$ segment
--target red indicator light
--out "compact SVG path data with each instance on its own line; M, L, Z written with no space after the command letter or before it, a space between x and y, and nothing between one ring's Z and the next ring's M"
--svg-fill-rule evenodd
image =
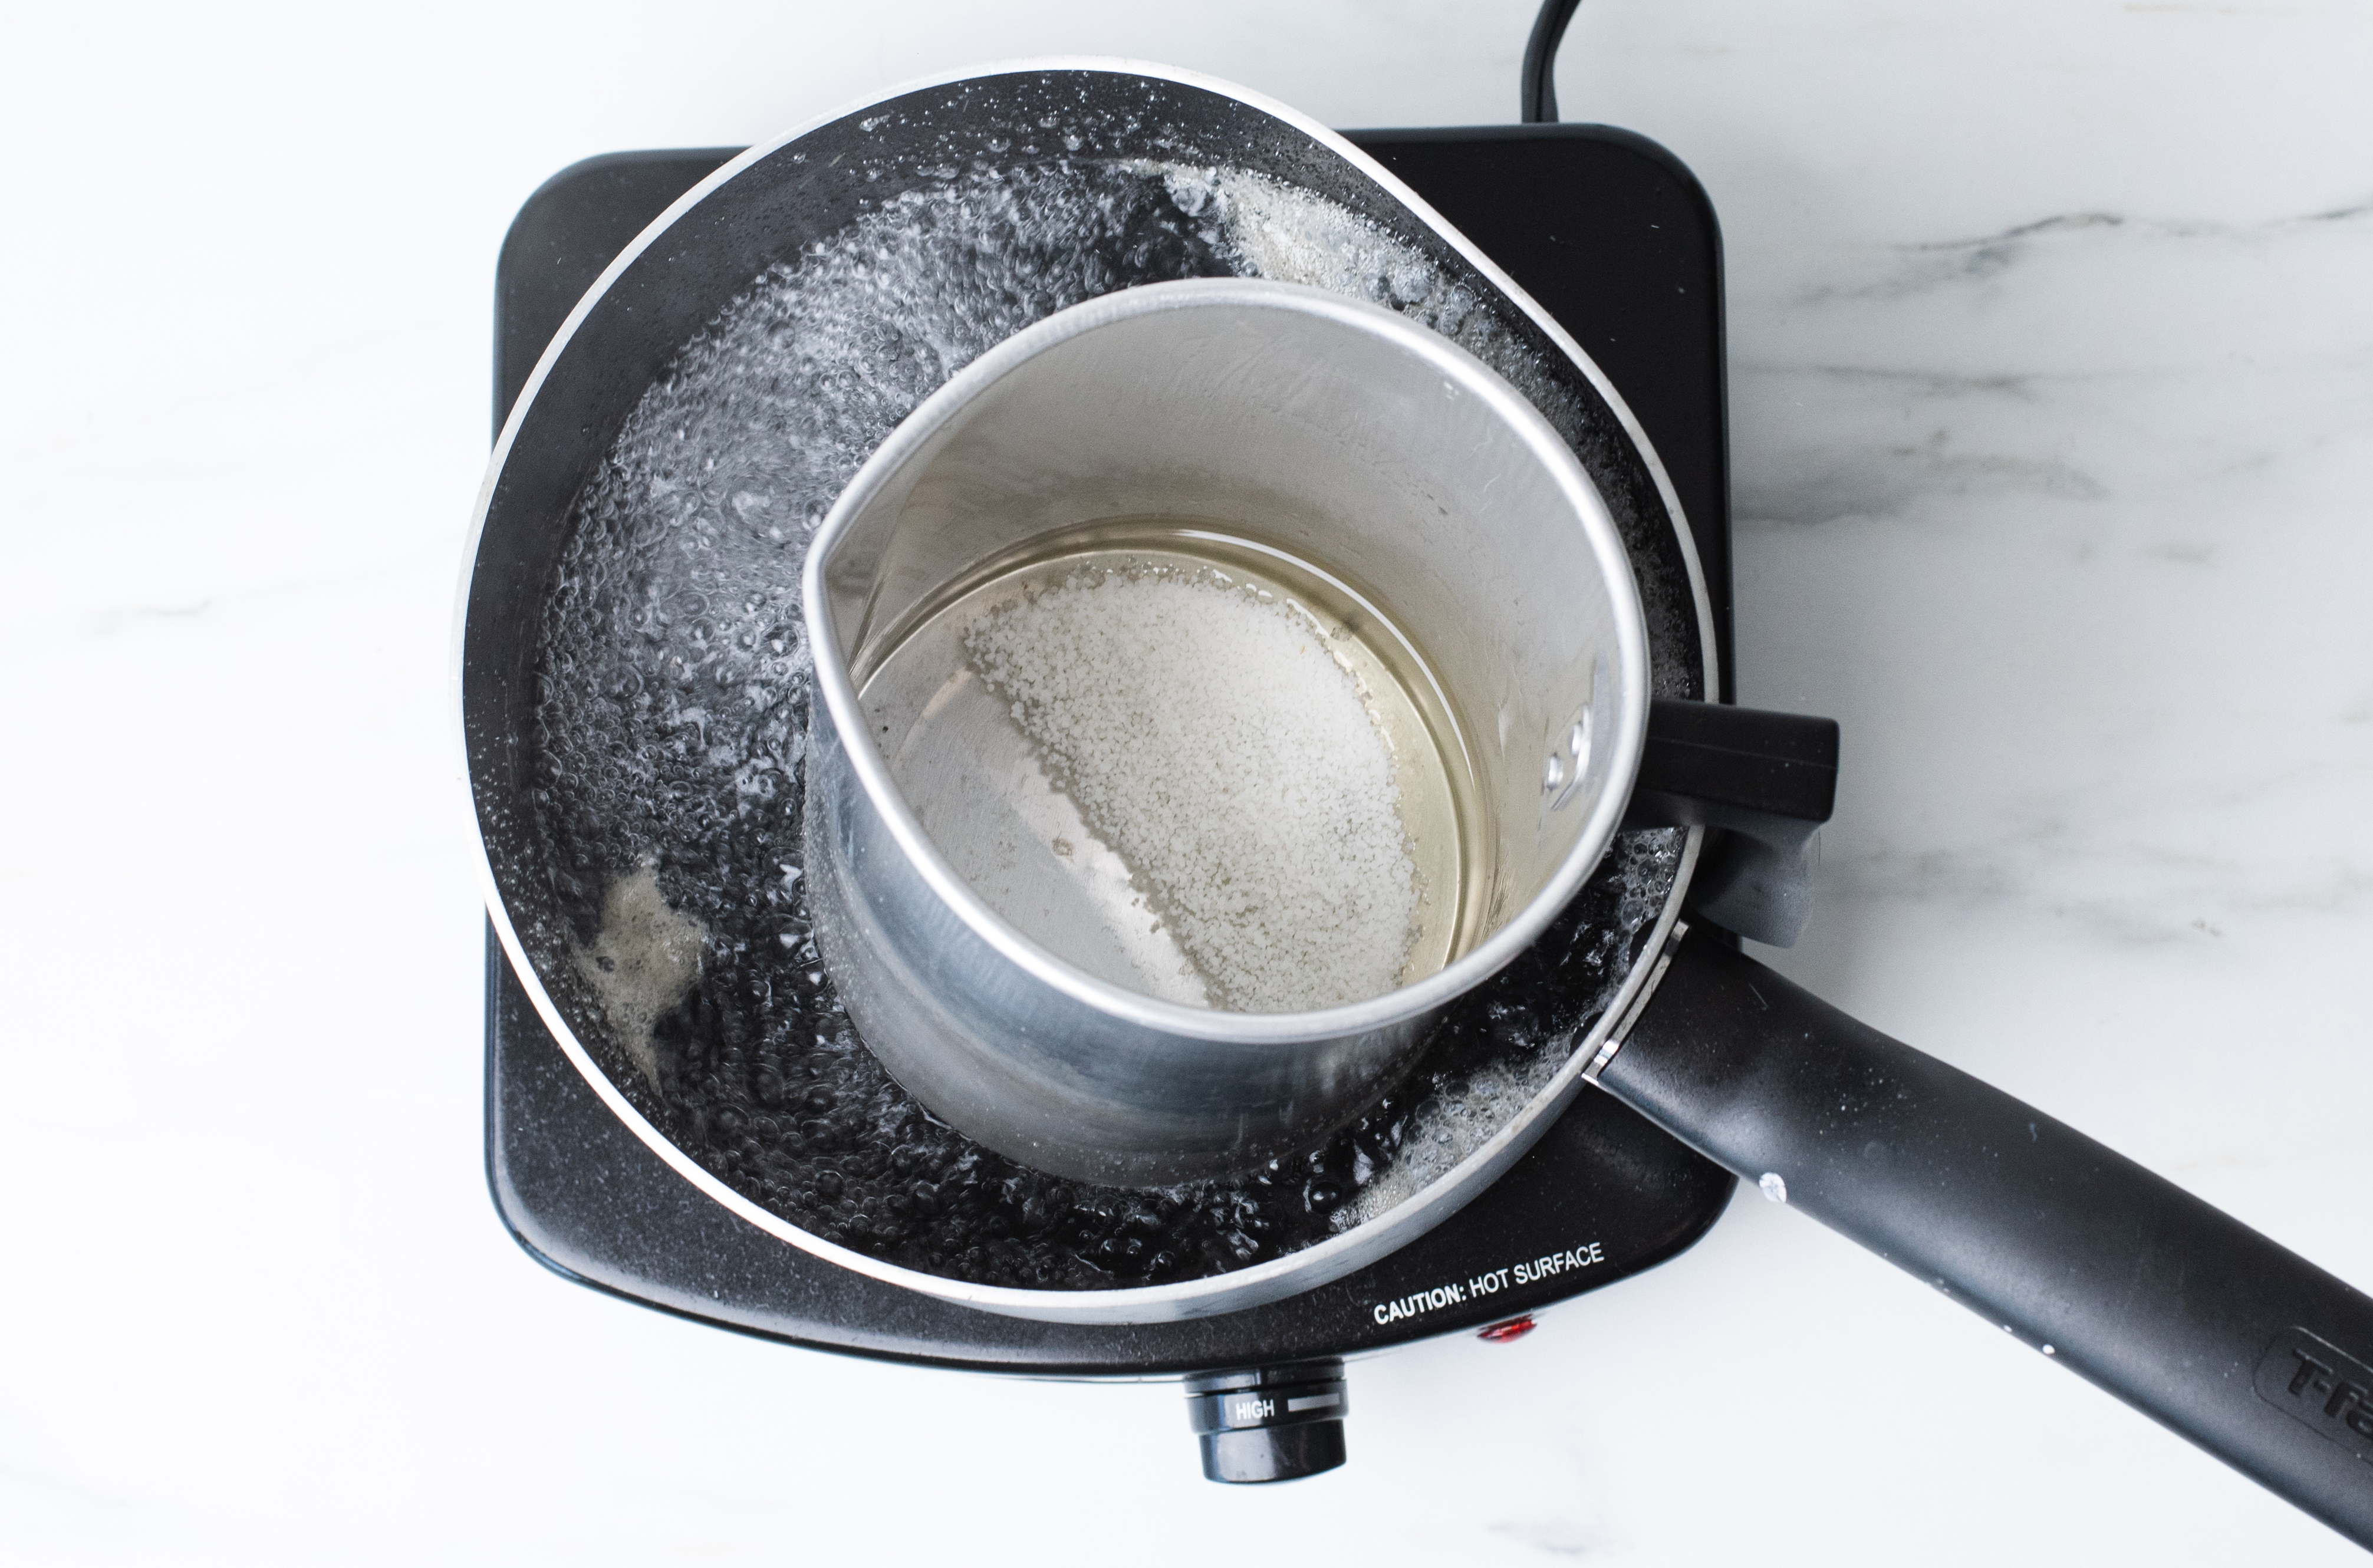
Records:
M1538 1326L1531 1316L1525 1315L1488 1326L1479 1331L1478 1338L1488 1343L1498 1344L1511 1343L1532 1332Z

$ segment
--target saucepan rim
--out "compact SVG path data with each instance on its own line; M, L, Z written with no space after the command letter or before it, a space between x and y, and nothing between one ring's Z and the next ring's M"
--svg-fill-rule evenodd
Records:
M933 74L861 96L747 149L685 191L618 254L578 301L542 354L505 419L474 504L455 591L449 677L457 803L481 849L475 860L485 910L503 954L543 1025L597 1098L656 1156L707 1198L760 1231L825 1262L894 1286L982 1310L1042 1321L1129 1324L1208 1316L1268 1303L1336 1280L1388 1254L1456 1211L1524 1153L1581 1088L1584 1068L1640 1009L1675 927L1702 844L1702 829L1688 830L1673 885L1608 1004L1548 1083L1473 1150L1390 1210L1302 1250L1233 1271L1153 1285L1084 1292L987 1285L913 1270L832 1243L761 1206L716 1176L643 1114L597 1061L545 984L512 917L494 843L481 816L465 708L469 611L477 566L502 477L540 392L579 331L620 279L681 218L737 177L814 132L923 90L999 77L1068 72L1114 75L1163 81L1227 98L1268 115L1344 161L1432 230L1529 322L1597 395L1646 470L1675 539L1695 616L1702 688L1709 699L1720 696L1714 617L1703 569L1676 486L1635 414L1580 343L1512 277L1385 166L1331 128L1268 96L1209 75L1128 58L1062 55L994 62Z

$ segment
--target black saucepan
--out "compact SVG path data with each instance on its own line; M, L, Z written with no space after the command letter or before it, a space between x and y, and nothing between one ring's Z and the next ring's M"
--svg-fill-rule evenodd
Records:
M1691 858L1670 893L1676 907L1695 867L1691 914L1657 922L1613 1013L1583 1039L1570 1081L1596 1084L1707 1156L1894 1262L2363 1543L2373 1546L2373 1300L2157 1176L2016 1100L1853 1021L1738 952L1723 927L1786 939L1803 917L1796 852L1828 809L1836 760L1834 727L1673 699L1713 696L1690 673L1659 703L1630 820L1690 825ZM522 396L489 475L462 630L462 714L496 920L523 978L553 974L552 867L531 834L537 613L576 497L637 400L684 342L763 266L850 222L878 193L802 172L807 153L783 146L733 164L682 201L587 297ZM1186 155L1240 160L1402 226L1440 223L1388 175L1335 137L1214 84L1114 67L1070 66L948 82L880 111L935 114L953 146L972 103L1044 99L1050 127L1060 105L1093 99L1116 113L1142 102L1144 122ZM1659 493L1659 470L1633 424L1636 453L1596 452L1593 475L1631 474L1642 497ZM565 1043L583 1018L544 994L544 1017ZM991 1310L1028 1312L1027 1306L966 1295ZM1485 1181L1507 1160L1465 1167ZM1682 626L1684 652L1702 659L1702 646Z

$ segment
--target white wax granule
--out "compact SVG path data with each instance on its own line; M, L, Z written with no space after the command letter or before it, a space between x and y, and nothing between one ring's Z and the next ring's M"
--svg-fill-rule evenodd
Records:
M1417 882L1400 818L1393 757L1350 673L1338 663L1317 626L1295 607L1203 576L1085 574L982 616L965 634L976 668L999 695L1090 826L1123 858L1148 895L1147 921L1164 920L1222 1007L1246 1012L1296 1012L1367 999L1392 989L1407 957L1416 913Z

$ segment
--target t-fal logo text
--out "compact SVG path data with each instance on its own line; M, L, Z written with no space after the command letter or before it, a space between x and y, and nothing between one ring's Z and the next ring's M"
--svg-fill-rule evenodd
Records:
M2304 1329L2293 1328L2277 1336L2260 1363L2254 1381L2260 1396L2362 1459L2373 1463L2373 1368Z
M2289 1352L2297 1367L2285 1391L2292 1397L2331 1395L2321 1412L2326 1418L2342 1420L2353 1432L2373 1437L2373 1406L2365 1402L2373 1389L2338 1376L2334 1369L2299 1349Z

